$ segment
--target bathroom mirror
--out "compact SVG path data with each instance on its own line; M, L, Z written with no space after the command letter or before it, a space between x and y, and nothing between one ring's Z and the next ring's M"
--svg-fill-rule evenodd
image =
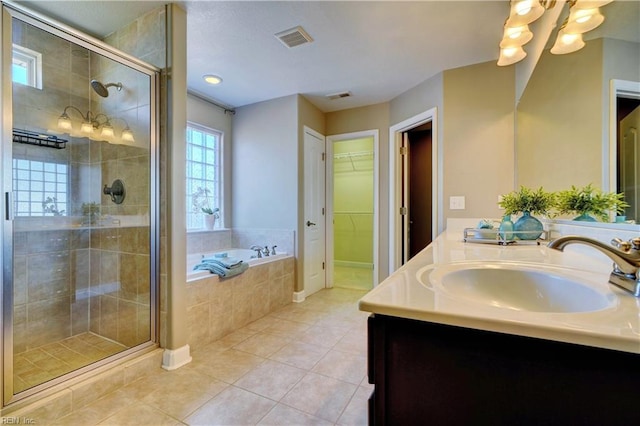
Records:
M606 19L600 27L584 35L586 47L574 53L563 55L552 55L548 50L555 41L557 30L567 14L567 9L560 16L558 26L551 34L547 48L540 58L522 96L517 103L515 124L516 184L535 188L542 187L551 191L566 189L572 185L583 186L591 183L607 192L616 188L617 164L615 145L611 155L609 126L610 114L610 86L612 80L640 81L640 30L637 25L640 18L640 2L627 2L617 1L602 7L602 12Z

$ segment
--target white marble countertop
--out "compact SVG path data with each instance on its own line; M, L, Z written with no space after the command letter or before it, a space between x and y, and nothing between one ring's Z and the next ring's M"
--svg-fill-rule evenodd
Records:
M640 299L608 283L612 263L596 250L575 244L567 247L564 252L550 249L544 245L526 245L504 246L463 242L463 230L449 228L431 244L362 298L359 305L362 311L469 328L592 346L640 354ZM613 302L611 307L592 312L570 313L556 313L521 311L491 306L447 294L435 285L430 285L428 279L418 280L419 276L427 277L439 268L470 262L512 264L534 269L539 268L556 269L603 293Z

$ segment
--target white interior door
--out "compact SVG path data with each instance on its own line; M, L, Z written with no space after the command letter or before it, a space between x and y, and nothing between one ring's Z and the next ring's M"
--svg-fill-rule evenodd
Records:
M308 296L324 288L326 280L325 267L325 242L326 238L325 223L325 173L324 159L325 137L305 126L304 139L304 222L304 260L303 264L304 272L304 295Z

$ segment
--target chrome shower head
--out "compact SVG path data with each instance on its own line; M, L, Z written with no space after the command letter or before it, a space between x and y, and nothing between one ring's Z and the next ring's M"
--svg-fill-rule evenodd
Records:
M105 85L99 81L94 79L95 80L91 80L91 85L94 91L100 96L105 98L109 96L108 87L116 87L118 91L121 91L123 86L121 82L115 83L109 83Z

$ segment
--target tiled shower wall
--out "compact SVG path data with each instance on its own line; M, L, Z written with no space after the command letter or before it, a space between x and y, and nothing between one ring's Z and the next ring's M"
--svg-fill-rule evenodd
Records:
M38 29L16 22L14 26L14 42L42 53L43 90L14 84L14 127L48 133L56 129L57 119L67 105L73 105L84 113L89 109L127 118L136 138L136 146L113 145L88 139L62 136L69 139L66 149L61 150L17 144L13 145L14 157L68 164L70 197L63 207L67 216L39 218L16 218L14 287L15 288L14 335L17 352L90 330L127 345L133 345L148 340L150 331L149 260L149 227L128 227L67 229L69 224L82 222L82 203L97 202L106 218L101 225L117 226L117 216L138 217L137 223L149 223L149 150L141 147L148 144L149 85L138 75L119 71L123 66L114 67L112 61L96 60L96 54ZM125 87L121 93L110 87L109 103L101 104L89 84L91 78L101 79L105 83L122 79ZM124 203L118 206L102 193L102 187L117 178L124 181L127 193ZM81 119L75 111L67 111L77 126ZM114 120L113 125L118 133L124 126L122 120ZM26 231L45 227L50 230L36 232Z

